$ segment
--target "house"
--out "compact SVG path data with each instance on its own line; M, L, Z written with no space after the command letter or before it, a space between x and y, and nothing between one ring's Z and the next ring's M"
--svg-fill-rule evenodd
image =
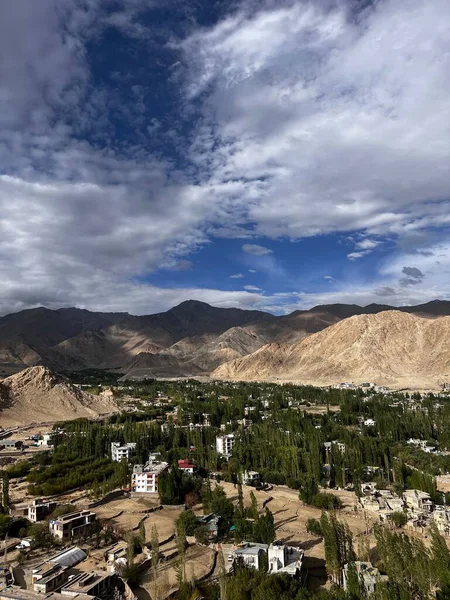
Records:
M231 457L233 447L235 443L235 438L233 433L229 434L226 434L216 437L216 450L218 454L227 458Z
M255 487L261 483L261 476L259 472L253 471L244 471L242 479L242 483L245 485L253 486Z
M63 438L64 432L63 430L56 430L49 432L45 433L39 436L37 440L37 445L46 447L53 448L55 444Z
M238 562L244 566L258 570L263 556L268 552L268 545L248 542L242 542L232 554L232 560Z
M378 569L372 566L370 562L355 561L353 564L356 570L356 572L360 581L363 585L367 595L373 594L380 583L387 580L387 576L381 576ZM350 564L345 564L342 572L343 587L346 592L347 590Z
M121 541L111 546L104 552L104 556L105 560L108 564L112 564L120 558L126 557L127 553L127 544L125 541Z
M185 473L193 474L195 470L195 465L190 463L189 459L179 459L178 462L178 469Z
M6 449L4 450L14 449L19 450L23 449L23 443L21 440L7 439L3 439L1 440L0 441L0 449Z
M218 533L218 525L221 517L215 515L214 513L210 513L210 514L197 518L200 525L205 527L208 534L209 539L213 539L217 537Z
M405 502L407 508L414 513L423 512L431 512L433 509L433 503L429 494L420 490L413 489L411 490L406 490L403 494L403 498Z
M111 442L111 459L116 462L120 462L123 460L129 461L136 448L136 443L127 443L122 445L120 442Z
M92 571L90 572L84 572L77 575L72 579L60 590L63 597L70 597L78 599L79 594L85 594L94 598L116 598L121 596L124 590L124 583L116 573L99 573Z
M134 465L132 474L131 487L131 491L135 493L158 493L158 479L162 472L168 469L169 465L165 462L149 460L145 465L140 464Z
M84 510L82 511L74 512L49 521L49 529L51 534L59 540L64 541L80 536L89 535L96 519L96 513L88 510Z
M68 579L69 574L68 570L81 562L88 557L80 548L72 547L35 566L32 570L32 579L33 589L38 593L46 594L60 588Z
M292 577L299 577L301 572L304 550L297 547L293 547L287 546L280 541L275 541L268 547L268 556L269 572L270 574L285 573Z
M45 501L41 499L35 499L28 507L28 518L31 522L35 523L39 521L44 520L47 516L53 512L57 505L57 502L51 501Z

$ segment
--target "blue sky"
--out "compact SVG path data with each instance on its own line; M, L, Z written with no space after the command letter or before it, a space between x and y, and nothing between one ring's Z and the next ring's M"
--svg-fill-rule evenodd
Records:
M161 311L191 297L219 306L256 308L281 314L330 302L401 305L450 298L450 6L446 0L385 0L363 3L350 0L190 0L16 0L1 7L0 28L0 313L38 306L73 306L144 314Z

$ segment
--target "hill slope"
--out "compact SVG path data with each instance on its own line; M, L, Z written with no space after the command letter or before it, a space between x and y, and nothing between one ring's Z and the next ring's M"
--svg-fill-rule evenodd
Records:
M212 373L213 377L232 379L261 379L276 378L322 384L328 384L343 381L373 381L387 385L436 387L439 382L450 378L450 317L440 317L432 319L398 311L388 311L379 313L354 316L343 320L294 344L270 344L243 358L229 362L219 367Z
M26 369L1 381L0 386L0 419L3 427L32 422L50 422L83 417L95 418L101 415L117 412L117 406L113 401L85 393L72 385L60 376L53 373L45 367L39 366Z

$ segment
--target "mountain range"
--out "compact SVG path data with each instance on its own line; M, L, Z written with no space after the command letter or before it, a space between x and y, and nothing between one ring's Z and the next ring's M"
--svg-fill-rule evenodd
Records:
M42 365L55 370L97 368L117 370L135 378L149 377L208 376L242 379L278 378L319 382L354 379L391 381L405 377L446 378L450 369L446 357L450 359L450 337L446 334L450 317L450 301L436 301L417 306L397 307L374 304L365 307L341 304L324 305L282 316L275 316L269 313L231 308L217 308L191 299L165 312L143 316L134 316L127 313L104 313L72 308L53 310L39 307L0 317L0 373L4 376L31 366ZM438 344L440 356L433 354ZM435 366L427 368L427 359Z

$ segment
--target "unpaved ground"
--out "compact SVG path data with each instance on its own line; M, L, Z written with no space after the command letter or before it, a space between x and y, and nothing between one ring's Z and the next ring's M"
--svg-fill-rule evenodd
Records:
M95 511L99 518L125 534L130 533L133 529L137 528L141 520L144 519L148 510L153 508L160 503L155 499L132 498L120 498L109 502L105 504L91 509Z
M158 532L158 537L161 543L166 540L171 536L175 534L175 522L178 517L183 511L178 508L162 508L164 509L150 513L144 523L146 536L146 540L149 541L151 537L152 528L155 526Z
M306 523L309 518L320 519L321 510L303 504L298 497L298 491L282 486L274 486L270 492L260 492L253 490L258 502L258 506L261 511L263 503L268 500L267 504L274 516L277 538L291 545L303 548L305 552L304 565L309 577L309 587L316 588L326 583L326 579L324 545L322 539L306 532ZM357 548L358 538L370 529L376 518L369 515L364 516L363 510L355 510L356 502L356 497L353 492L329 490L339 497L345 506L338 512L338 518L346 522L355 538L355 548ZM237 488L232 484L220 482L227 495L237 502ZM253 489L243 485L244 503L250 506L250 493ZM227 562L227 554L225 554L225 562ZM369 543L374 541L369 537Z
M186 552L185 575L187 581L201 578L207 574L214 564L215 558L215 553L214 549L194 544L188 548ZM159 599L165 598L175 591L178 587L177 582L177 568L178 558L176 557L169 561L160 563L157 573L156 585ZM142 578L141 589L134 590L139 600L148 600L148 594L152 598L156 596L155 591L155 582L150 571L147 571ZM161 551L166 553L166 548L162 546Z

